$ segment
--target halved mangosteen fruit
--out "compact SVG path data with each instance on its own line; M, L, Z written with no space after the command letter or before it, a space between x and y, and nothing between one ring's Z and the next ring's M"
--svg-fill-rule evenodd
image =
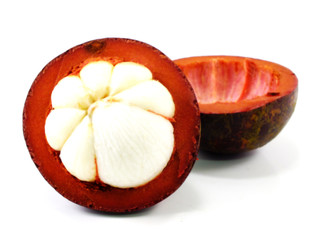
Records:
M27 146L34 163L47 181L61 194L68 199L80 205L97 210L109 212L129 212L150 207L173 193L184 181L191 170L197 155L200 130L200 114L194 91L182 72L171 60L158 50L142 42L126 39L109 38L91 41L75 47L60 55L47 64L34 81L26 99L23 115L23 130Z
M293 113L297 99L298 85L298 81L294 73L288 69L278 64L262 60L242 57L228 56L202 56L200 57L193 57L175 60L175 63L180 67L187 77L194 89L200 107L201 117L201 134L200 149L216 153L228 154L245 152L263 146L275 137L283 128Z

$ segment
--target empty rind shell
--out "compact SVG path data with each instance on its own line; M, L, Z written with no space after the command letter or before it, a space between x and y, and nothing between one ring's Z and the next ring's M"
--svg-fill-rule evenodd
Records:
M292 115L297 101L298 81L293 72L286 68L278 64L266 61L251 58L228 56L206 56L202 57L193 57L175 60L175 62L184 72L194 89L199 103L201 115L201 135L200 148L209 151L216 153L238 153L248 151L263 146L275 137L283 128Z

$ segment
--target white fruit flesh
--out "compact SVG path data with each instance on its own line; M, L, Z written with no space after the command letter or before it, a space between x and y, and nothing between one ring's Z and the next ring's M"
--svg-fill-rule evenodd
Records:
M80 109L72 108L60 108L56 109L53 109L49 114L46 120L45 131L46 137L49 144L52 148L59 151L60 150L75 128L80 122L86 114L86 111Z
M174 146L174 139L173 126L169 119L174 118L175 106L171 94L159 81L154 80L149 69L142 65L131 62L122 62L114 66L106 61L95 61L84 66L78 75L68 76L59 81L51 96L53 110L49 114L46 121L45 132L49 145L54 149L60 151L60 159L70 174L83 181L93 182L97 179L114 187L123 188L137 187L146 184L160 174L170 160Z
M112 73L113 65L110 63L106 61L96 61L98 62L93 62L88 64L80 70L80 77L84 84L84 86L88 88L91 93L92 97L93 95L94 100L100 99L106 95L108 94L108 88L109 86Z
M161 172L166 165L171 156L173 148L174 141L172 124L166 119L135 106L131 106L121 103L114 103L112 104L107 104L98 108L93 112L92 121L94 132L95 151L97 155L97 161L99 177L102 181L111 185L124 188L141 185L151 180Z
M85 87L82 81L79 77L75 76L68 76L59 81L59 82L53 90L51 97L52 103L52 108L74 108L85 109L89 107L93 100L91 96Z
M159 82L154 80L149 80L151 81L146 81L138 84L113 96L112 98L117 101L126 103L130 105L138 106L142 108L159 114L169 118L173 116L175 108L170 94L166 88Z
M85 181L94 181L96 178L96 172L95 155L93 137L93 131L91 121L87 115L76 128L63 146L61 150L60 157L62 160L64 165L68 171L79 179Z
M110 86L110 95L113 95L124 90L144 81L151 80L152 78L152 74L149 69L145 67L142 65L131 62L123 62L118 64L114 67L111 79Z

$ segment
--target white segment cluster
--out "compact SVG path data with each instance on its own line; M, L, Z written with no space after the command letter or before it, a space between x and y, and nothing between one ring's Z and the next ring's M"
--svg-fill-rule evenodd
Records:
M70 75L60 80L52 92L51 99L53 108L46 119L45 132L48 143L54 149L60 152L60 158L66 169L79 180L92 182L98 178L103 182L115 187L124 188L137 187L147 183L161 173L170 159L174 148L174 136L172 123L168 120L174 116L175 106L171 94L159 81L154 80L151 71L144 66L133 62L125 62L119 63L114 66L108 61L94 61L84 66L78 75Z

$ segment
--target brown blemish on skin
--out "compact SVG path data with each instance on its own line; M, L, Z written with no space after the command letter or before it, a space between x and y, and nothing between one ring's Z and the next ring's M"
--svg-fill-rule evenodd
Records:
M105 46L105 41L101 41L97 40L96 41L92 41L88 43L85 45L85 49L89 52L93 54L96 54L102 51Z

